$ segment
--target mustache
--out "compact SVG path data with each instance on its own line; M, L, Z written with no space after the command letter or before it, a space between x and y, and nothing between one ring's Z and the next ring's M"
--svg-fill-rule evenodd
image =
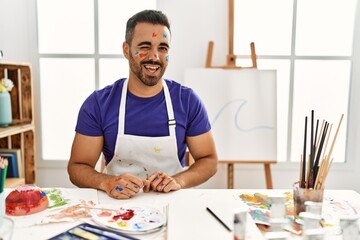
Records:
M163 64L161 62L149 60L150 61L141 61L141 64L144 65L144 64L159 65L161 67L163 67Z

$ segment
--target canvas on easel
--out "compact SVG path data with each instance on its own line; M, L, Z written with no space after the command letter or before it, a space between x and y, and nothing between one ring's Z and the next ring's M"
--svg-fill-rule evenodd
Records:
M254 42L250 43L252 66L246 67L238 66L236 63L237 57L234 53L234 0L229 0L229 22L228 29L229 51L226 58L226 64L223 66L212 66L212 58L214 42L209 41L205 65L205 68L185 69L185 75L184 84L194 89L204 103L209 113L209 117L212 125L212 132L214 136L218 155L219 163L227 164L227 188L234 188L234 164L263 164L267 189L272 189L272 180L271 176L270 165L277 162L276 109L276 70L257 70L257 59ZM191 153L188 158L191 160Z
M193 68L185 70L185 79L184 84L192 88L199 96L202 100L208 112L209 118L211 124L219 159L224 160L272 161L277 158L276 149L277 149L276 118L276 70L269 70L247 69L241 70Z

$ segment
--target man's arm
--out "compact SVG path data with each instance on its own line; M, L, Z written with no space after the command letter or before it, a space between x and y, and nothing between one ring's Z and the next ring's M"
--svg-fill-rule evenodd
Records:
M72 146L71 155L68 165L68 171L71 182L78 187L86 187L98 189L106 192L110 196L116 198L129 198L135 195L144 185L143 181L139 178L128 174L124 174L120 176L113 176L97 172L95 166L99 158L102 151L103 141L103 137L101 136L92 137L76 133Z
M187 170L178 174L174 176L174 180L181 185L181 188L188 188L196 186L205 182L216 173L217 169L218 160L214 140L211 131L200 135L199 136L189 137L186 138L187 143L190 153L194 159L195 163L190 166Z

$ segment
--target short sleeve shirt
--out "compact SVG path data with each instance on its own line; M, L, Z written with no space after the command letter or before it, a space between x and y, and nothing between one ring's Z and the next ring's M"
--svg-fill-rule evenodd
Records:
M85 101L81 107L78 116L76 128L76 132L88 136L104 136L104 141L103 151L107 165L112 158L117 138L119 114L119 108L123 85L125 77L104 88L93 92ZM192 89L182 85L172 80L164 80L168 86L173 107L176 124L176 134L179 162L184 166L185 153L187 148L186 139L187 136L196 136L210 131L211 127L208 118L207 112L201 100ZM126 100L125 123L125 134L141 136L156 137L165 136L169 136L168 118L164 93L163 91L153 97L145 98L138 97L132 94L128 91Z

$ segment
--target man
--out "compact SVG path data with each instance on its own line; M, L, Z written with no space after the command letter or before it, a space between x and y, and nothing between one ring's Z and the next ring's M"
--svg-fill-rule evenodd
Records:
M144 192L152 191L167 192L195 186L205 182L217 172L217 155L206 111L201 101L192 90L173 81L162 78L168 64L171 37L170 26L167 18L161 11L145 10L136 14L128 20L127 24L125 41L123 45L124 56L128 59L130 69L128 79L120 79L113 84L91 94L82 106L80 110L68 168L70 179L76 186L95 188L105 191L109 196L120 199L134 197L142 188ZM102 151L106 161L106 168L104 173L99 173L94 169ZM185 154L187 147L196 162L184 171Z

